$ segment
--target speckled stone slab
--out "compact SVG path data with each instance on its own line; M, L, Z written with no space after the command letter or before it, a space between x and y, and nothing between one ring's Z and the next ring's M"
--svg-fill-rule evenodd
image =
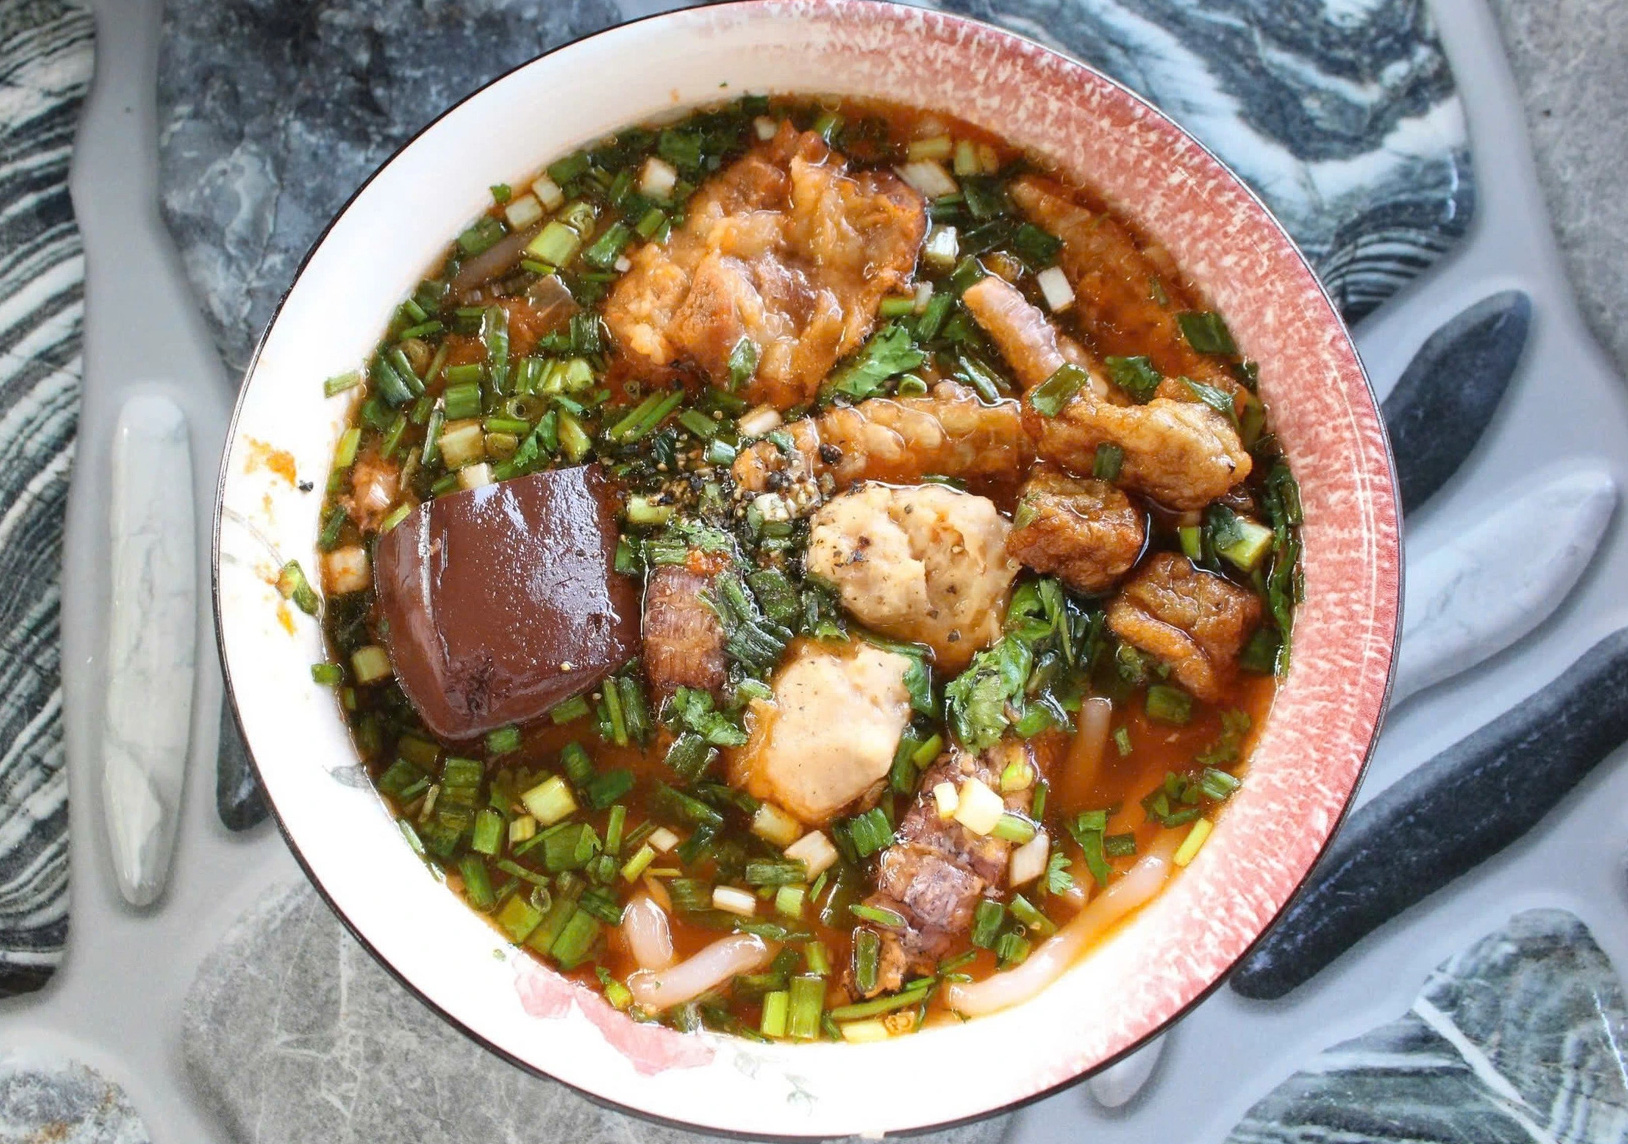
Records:
M79 408L82 355L84 260L67 184L78 114L92 73L93 21L86 10L59 0L0 0L0 234L0 996L37 989L51 976L65 952L69 916L67 775L63 769L60 601L63 526Z
M1584 314L1595 335L1613 352L1619 369L1628 373L1628 194L1628 148L1623 145L1628 106L1628 5L1619 0L1491 0L1527 111L1527 127L1550 217Z
M1581 920L1561 910L1534 910L1515 915L1507 925L1441 965L1425 984L1409 1011L1395 1021L1330 1048L1255 1104L1227 1138L1228 1144L1309 1144L1314 1141L1509 1144L1607 1144L1628 1136L1628 1063L1621 1048L1628 1033L1621 982Z
M494 1141L546 1140L584 1144L695 1144L712 1138L640 1121L597 1105L560 1084L541 1080L490 1055L423 1006L354 941L307 884L273 889L237 923L204 963L186 1001L181 1039L187 1071L229 1140L245 1144L376 1144L381 1141L411 1141L415 1144L489 1144ZM1005 1118L916 1138L932 1144L996 1144L1006 1129Z
M82 1063L53 1054L29 1050L0 1050L0 1140L13 1144L148 1144L151 1138L139 1114L121 1087Z

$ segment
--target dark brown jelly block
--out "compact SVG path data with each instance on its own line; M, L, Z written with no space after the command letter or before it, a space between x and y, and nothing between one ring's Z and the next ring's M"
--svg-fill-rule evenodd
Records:
M430 730L445 739L469 738L500 726L536 718L563 701L587 691L636 654L639 644L639 594L636 582L613 571L617 535L615 507L601 468L591 465L536 474L445 496L419 506L376 544L375 574L379 612L386 625L384 640L400 684Z

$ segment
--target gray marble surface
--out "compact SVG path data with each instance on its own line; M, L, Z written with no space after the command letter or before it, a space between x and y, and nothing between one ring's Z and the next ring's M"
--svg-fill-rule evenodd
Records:
M1628 1135L1628 1080L1619 1048L1628 1032L1621 984L1610 962L1579 918L1560 910L1532 910L1514 916L1507 925L1441 965L1425 984L1406 1015L1356 1038L1332 1046L1256 1104L1228 1137L1228 1144L1311 1144L1315 1141L1414 1142L1496 1144L1609 1144Z
M0 997L41 987L63 959L68 927L68 786L63 751L60 621L63 533L80 400L84 260L67 182L78 113L91 77L93 25L87 10L60 0L0 0Z
M560 1084L529 1075L489 1054L420 1004L351 937L304 882L269 891L230 931L203 964L184 1008L182 1042L187 1070L202 1098L236 1144L378 1144L383 1141L411 1141L415 1144L486 1144L544 1139L581 1144L699 1144L711 1137L638 1121L594 1103ZM919 1138L927 1144L996 1144L1006 1131L1006 1117Z
M1628 370L1628 164L1628 5L1619 0L1491 0L1525 106L1529 135L1550 215L1569 274L1590 328L1613 353L1619 369Z

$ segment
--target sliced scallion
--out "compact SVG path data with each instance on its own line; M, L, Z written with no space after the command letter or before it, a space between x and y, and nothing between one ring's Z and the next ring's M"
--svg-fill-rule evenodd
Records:
M1039 386L1030 393L1029 400L1034 409L1042 415L1049 418L1056 417L1081 388L1089 383L1089 376L1083 368L1072 363L1063 363Z

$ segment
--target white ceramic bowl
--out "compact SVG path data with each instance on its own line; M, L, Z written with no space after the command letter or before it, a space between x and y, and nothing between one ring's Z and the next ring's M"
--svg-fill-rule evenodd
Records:
M344 209L310 254L262 341L240 398L222 471L216 533L215 592L221 654L244 738L285 835L309 875L350 928L401 980L455 1024L506 1058L640 1113L706 1128L754 1135L829 1136L915 1129L973 1118L1031 1099L1102 1066L1157 1031L1210 989L1280 911L1326 843L1353 792L1382 713L1398 618L1399 553L1393 484L1379 415L1343 327L1291 242L1255 198L1190 137L1120 86L1039 46L972 21L864 0L770 0L687 10L623 26L564 47L505 76L446 113L383 167ZM269 583L283 559L315 566L321 492L302 493L270 457L282 453L321 490L348 403L323 397L322 379L357 365L373 347L394 308L488 199L488 191L618 127L737 95L756 92L862 94L948 111L994 130L1093 186L1169 249L1261 366L1260 385L1303 486L1307 601L1300 613L1295 665L1259 743L1250 775L1192 867L1039 999L994 1016L876 1045L766 1045L635 1024L505 942L425 870L362 775L331 690L311 683L308 665L326 657L316 622L283 606Z

